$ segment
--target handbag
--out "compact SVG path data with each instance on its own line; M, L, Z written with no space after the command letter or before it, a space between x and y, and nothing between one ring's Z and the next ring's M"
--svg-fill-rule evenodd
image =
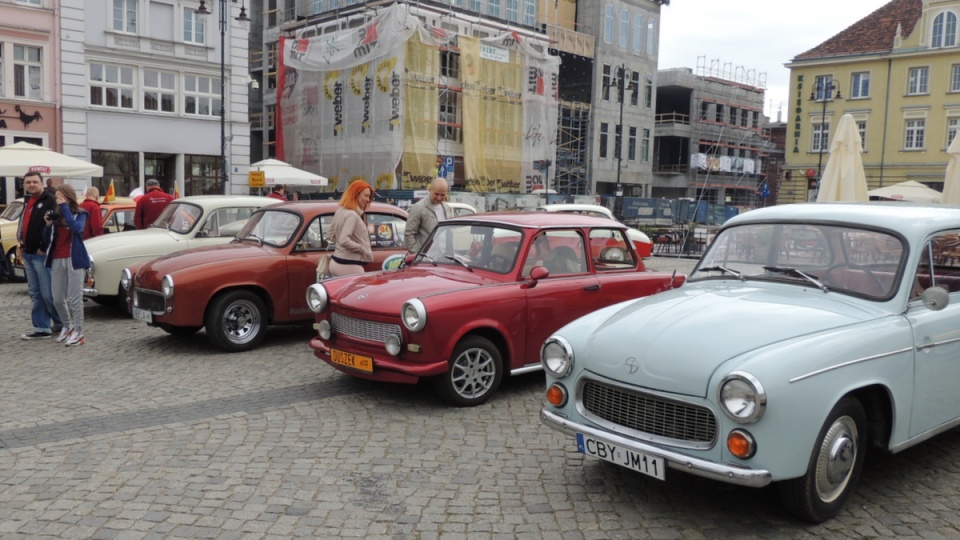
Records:
M328 253L321 256L318 262L316 270L317 276L317 282L322 281L331 277L329 270L329 266L331 258L331 255Z

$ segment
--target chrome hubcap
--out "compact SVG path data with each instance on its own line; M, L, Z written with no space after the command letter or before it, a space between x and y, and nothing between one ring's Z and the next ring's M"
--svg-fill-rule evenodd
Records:
M241 343L246 341L256 334L259 329L261 323L258 311L252 303L243 301L230 305L223 315L223 328L225 333L230 340L234 342Z
M816 488L819 498L825 502L832 502L842 493L849 482L855 465L858 450L857 445L858 432L855 422L849 417L845 416L837 419L830 427L821 445L817 460Z

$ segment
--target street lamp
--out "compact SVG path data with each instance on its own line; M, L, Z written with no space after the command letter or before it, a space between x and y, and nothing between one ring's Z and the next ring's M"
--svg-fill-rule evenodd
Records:
M217 0L219 4L220 61L220 165L224 194L229 194L230 183L226 158L225 106L225 37L228 20L228 9L227 0ZM206 0L200 0L200 5L196 11L197 15L207 15L211 13L206 4ZM244 3L236 20L241 23L251 21L247 15Z
M615 139L618 143L615 147L617 162L616 191L615 215L618 219L622 219L622 186L621 182L622 166L622 149L624 141L623 118L625 97L625 91L630 90L637 91L637 85L631 80L628 84L625 80L629 77L630 71L625 67L625 63L617 68L616 77L616 82L607 86L616 85L620 102L619 119Z
M822 102L822 110L820 127L821 131L820 136L817 175L817 188L819 189L822 167L822 160L825 146L828 139L828 132L826 120L826 112L828 101L843 99L837 84L833 79L829 79L822 77L817 80L816 87L811 93L810 101L815 102L819 100ZM836 90L835 98L833 95L834 90Z

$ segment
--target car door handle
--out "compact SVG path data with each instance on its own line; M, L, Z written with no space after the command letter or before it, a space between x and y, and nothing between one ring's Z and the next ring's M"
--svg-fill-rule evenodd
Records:
M589 285L584 287L583 289L588 291L593 290L598 290L601 288L600 284L592 284L594 285Z

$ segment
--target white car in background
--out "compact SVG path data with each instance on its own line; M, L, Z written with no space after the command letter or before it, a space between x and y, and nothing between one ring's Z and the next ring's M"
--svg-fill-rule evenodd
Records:
M536 210L540 211L583 214L598 217L602 217L617 221L610 209L600 205L580 203L554 203L538 207ZM639 252L640 256L645 258L651 256L652 252L653 244L652 240L643 232L630 227L627 231L628 238L633 241Z
M91 266L87 272L83 290L84 295L99 304L121 303L126 297L120 285L120 277L123 269L134 263L148 261L167 254L196 247L228 243L233 239L253 213L259 208L282 202L274 198L242 195L204 195L180 198L172 201L148 229L99 236L84 241L91 260Z

